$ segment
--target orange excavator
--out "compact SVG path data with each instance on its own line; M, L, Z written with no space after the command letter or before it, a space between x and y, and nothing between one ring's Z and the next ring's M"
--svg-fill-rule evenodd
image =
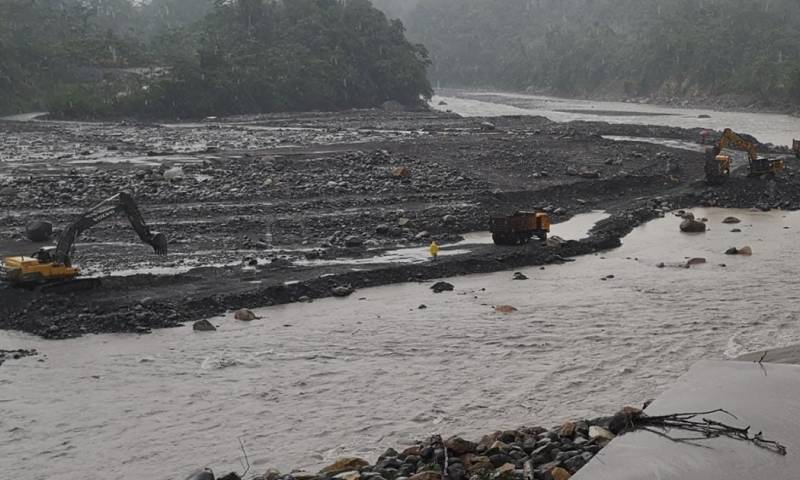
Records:
M754 177L766 175L775 175L784 169L784 159L772 159L759 156L755 144L746 140L734 132L730 128L726 128L717 145L712 148L706 150L705 174L707 183L714 185L722 184L730 177L732 165L732 156L723 152L727 148L736 148L747 152L749 160L750 177Z

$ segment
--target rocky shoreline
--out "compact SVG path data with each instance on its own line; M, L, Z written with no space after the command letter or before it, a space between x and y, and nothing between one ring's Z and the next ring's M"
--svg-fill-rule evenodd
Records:
M359 457L343 457L315 473L298 470L286 474L272 468L260 475L253 476L254 480L481 480L489 479L506 480L567 480L584 466L614 438L626 432L626 417L641 410L631 407L627 407L613 416L568 422L550 429L539 427L521 427L515 430L495 431L474 442L456 436L444 439L438 434L401 450L389 449L379 456L374 465ZM190 475L186 480L216 480L212 469L204 469ZM234 472L217 478L221 480L237 480L243 477Z
M742 95L702 96L685 96L656 93L643 96L630 96L613 92L602 92L574 97L563 97L550 89L539 89L532 87L522 90L509 90L499 89L488 86L480 88L469 87L457 88L446 87L442 92L453 91L478 92L493 91L507 93L515 93L594 101L617 102L646 105L681 108L704 109L711 111L766 113L783 114L795 116L800 116L800 106L788 102L776 104L752 96Z

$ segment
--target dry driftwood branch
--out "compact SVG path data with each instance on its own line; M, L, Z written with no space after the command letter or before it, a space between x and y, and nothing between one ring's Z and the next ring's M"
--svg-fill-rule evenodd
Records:
M243 464L244 471L240 477L244 477L249 471L251 467L251 466L242 440L240 436L238 439L244 458L246 465Z
M749 426L741 428L704 417L716 413L723 413L737 420L735 415L723 409L719 409L703 412L683 413L655 416L648 416L640 410L632 409L627 409L617 414L624 417L624 424L623 433L638 430L645 430L676 442L700 446L697 442L710 438L725 437L748 442L758 447L772 451L780 455L786 455L787 451L785 446L776 441L764 439L762 431L751 435ZM695 432L700 435L693 437L673 437L667 433L673 429Z

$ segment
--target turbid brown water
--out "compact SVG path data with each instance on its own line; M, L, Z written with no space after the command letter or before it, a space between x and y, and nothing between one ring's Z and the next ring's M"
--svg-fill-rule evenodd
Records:
M248 323L217 317L218 332L194 333L190 327L158 331L146 336L104 335L49 343L20 333L1 333L0 348L38 348L41 356L6 362L0 369L0 468L8 478L54 479L130 477L179 479L197 466L212 465L219 471L240 470L238 437L242 438L257 473L272 465L282 468L316 467L341 454L374 457L388 446L398 447L435 432L476 436L496 428L555 423L568 417L606 414L655 396L699 358L730 358L746 351L798 343L796 263L800 214L696 209L695 215L709 218L710 231L700 235L680 234L673 215L634 230L621 249L560 266L522 270L531 280L514 282L511 272L456 278L454 292L434 295L427 284L407 284L363 290L346 299L330 299L258 310L263 319ZM725 256L727 247L751 245L753 257ZM708 263L687 269L682 267L688 257L705 257ZM512 305L519 310L511 314L495 313L496 305ZM744 220L736 226L720 223L729 214Z
M449 110L464 116L535 115L543 116L558 122L581 121L602 121L614 124L654 125L721 130L728 128L754 135L759 141L772 143L776 145L791 145L792 139L800 135L800 118L788 115L747 112L730 112L696 108L677 108L643 104L569 99L525 94L494 92L479 92L452 90L445 90L432 100L436 108ZM447 105L437 105L443 101Z

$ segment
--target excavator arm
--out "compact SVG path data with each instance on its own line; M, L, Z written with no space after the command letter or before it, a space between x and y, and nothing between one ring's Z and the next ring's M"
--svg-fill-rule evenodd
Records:
M151 232L145 223L137 206L131 195L126 192L122 192L105 200L84 213L63 232L54 251L48 256L51 258L41 258L42 254L38 255L40 261L47 261L71 267L70 255L73 245L81 233L95 225L119 213L124 213L141 240L154 248L156 254L162 255L167 253L167 240L165 236L157 232Z
M746 151L751 162L758 159L758 155L756 147L753 143L747 141L727 127L724 131L719 143L718 148L720 152L726 148L733 146L741 150Z

